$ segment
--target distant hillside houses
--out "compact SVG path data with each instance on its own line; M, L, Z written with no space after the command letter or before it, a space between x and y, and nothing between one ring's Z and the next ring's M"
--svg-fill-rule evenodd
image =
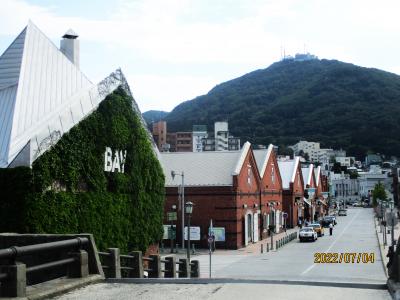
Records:
M306 158L308 161L321 164L323 171L328 171L333 167L334 162L338 162L341 166L348 167L353 166L356 162L355 157L346 156L346 151L342 149L336 150L329 148L321 148L319 142L300 141L292 146L289 147L294 151L294 155L298 155Z
M229 132L228 122L214 122L214 131L208 133L206 125L193 125L192 131L180 132L167 132L167 121L159 121L152 124L152 134L155 142L160 152L192 152L215 151L236 151L241 149L240 138L232 136Z

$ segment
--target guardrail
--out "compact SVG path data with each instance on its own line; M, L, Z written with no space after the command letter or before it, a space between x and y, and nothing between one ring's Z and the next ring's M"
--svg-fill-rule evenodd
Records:
M293 240L297 239L298 235L298 233L297 232L293 232L275 241L275 249L277 250ZM273 250L272 244L271 247L269 243L266 244L265 252L270 252L268 251ZM264 253L264 246L265 245L261 244L261 253Z
M186 259L180 259L177 262L175 256L170 256L162 258L158 255L151 255L147 257L142 256L142 251L135 251L131 252L127 255L121 255L119 248L108 248L106 252L98 252L102 262L102 266L106 278L144 278L147 271L147 278L190 278L188 277L197 278L200 276L199 261L193 259L190 264Z
M88 253L80 248L89 243L88 237L77 237L77 238L53 242L37 244L19 247L15 246L0 250L0 297L26 297L27 276L33 273L41 271L46 271L50 269L66 269L65 275L72 278L79 278L89 276ZM70 251L65 258L36 265L26 266L27 265L18 261L25 256L39 256L49 252L62 251L66 251Z

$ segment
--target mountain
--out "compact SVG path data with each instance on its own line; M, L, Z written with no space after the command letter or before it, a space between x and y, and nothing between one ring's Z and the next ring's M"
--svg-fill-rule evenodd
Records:
M142 114L143 117L148 125L150 125L154 122L161 121L159 120L164 120L165 118L168 114L168 112L155 110L150 110L143 113Z
M283 61L275 63L265 69L258 70L216 86L207 94L182 103L166 116L169 131L191 130L193 124L204 124L213 129L213 121L229 120L229 130L233 135L241 137L243 142L247 140L256 144L264 144L273 143L280 146L294 144L299 140L320 141L322 147L343 148L349 154L362 158L368 150L391 155L400 155L400 76L376 69L360 67L355 65L334 60L312 60L308 61Z

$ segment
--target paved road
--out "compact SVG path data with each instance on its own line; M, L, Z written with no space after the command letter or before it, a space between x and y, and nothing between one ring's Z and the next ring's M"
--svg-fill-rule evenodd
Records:
M221 252L213 256L213 277L226 278L234 278L219 282L191 284L138 284L104 283L92 285L59 297L58 300L120 299L220 299L311 299L315 298L328 299L375 299L391 299L387 290L366 288L362 285L386 283L386 279L382 263L375 231L372 209L355 208L348 210L348 217L338 217L338 224L334 229L334 236L326 235L314 243L300 243L296 241L286 245L278 251L266 254L238 254L234 251ZM375 262L366 264L314 264L314 256L315 252L366 252L375 254ZM208 277L208 255L200 255L195 257L201 261L201 277ZM289 284L277 284L277 282L266 282L269 280L297 281ZM351 287L339 287L341 282L351 283ZM308 283L298 283L303 280ZM250 282L261 280L257 283Z
M207 299L253 299L321 299L328 300L333 299L348 300L379 300L381 299L390 300L391 298L388 292L384 290L361 289L330 287L324 287L293 285L259 284L250 284L232 283L230 284L128 284L95 284L56 298L58 300L107 300L111 299L122 300L140 299L159 300L172 299L176 300L185 299L197 299L202 300Z
M350 208L346 217L337 217L338 223L334 229L333 235L329 236L327 231L324 237L320 237L316 242L301 243L297 241L291 242L276 252L272 252L265 254L247 256L233 255L213 255L213 277L272 279L280 279L314 281L354 282L367 283L382 283L386 281L374 225L372 209L360 208ZM314 256L316 252L361 253L374 253L375 262L366 264L359 263L349 264L344 263L336 264L314 264ZM201 277L208 277L208 257L204 255L195 258L201 260Z

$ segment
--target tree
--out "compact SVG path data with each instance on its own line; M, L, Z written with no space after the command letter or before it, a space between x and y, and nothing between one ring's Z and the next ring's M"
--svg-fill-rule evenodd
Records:
M359 175L357 171L352 171L354 172L349 172L350 176L350 179L356 179L360 176Z
M336 174L340 174L342 170L341 165L339 162L335 162L333 165L333 166L331 170L332 171Z
M308 153L304 153L304 159L307 161L309 161L309 154Z
M377 199L380 199L386 202L387 198L386 192L384 186L381 182L378 182L375 186L373 192L372 190L373 204L375 207L377 204Z

